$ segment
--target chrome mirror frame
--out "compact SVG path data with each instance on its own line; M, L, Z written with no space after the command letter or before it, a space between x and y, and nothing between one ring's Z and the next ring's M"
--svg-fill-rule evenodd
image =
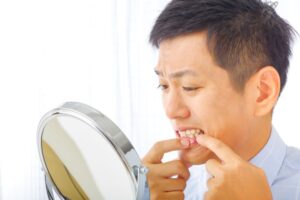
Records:
M40 158L45 176L45 181L48 197L51 199L55 199L53 196L53 190L61 200L65 199L56 186L52 179L47 167L43 156L42 147L42 140L44 129L48 121L57 116L71 116L81 120L86 123L94 129L110 143L115 149L127 170L131 178L134 183L136 194L136 200L142 200L147 186L146 181L147 168L143 166L138 155L136 151L124 134L114 123L99 111L89 106L82 103L76 102L66 102L61 106L50 111L44 115L40 121L37 132L37 136L38 148Z

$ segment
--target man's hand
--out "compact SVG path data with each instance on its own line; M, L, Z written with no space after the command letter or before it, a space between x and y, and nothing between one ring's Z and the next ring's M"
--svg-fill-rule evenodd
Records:
M241 158L227 146L219 140L216 139L207 135L201 135L197 137L197 143L211 150L221 161L211 159L206 162L206 170L210 173L212 177L207 181L208 190L205 196L205 200L251 200L255 199L264 200L272 200L272 195L267 180L263 170L254 166Z
M183 149L188 147L181 144L179 139L174 139L170 140L167 140L156 143L147 154L143 159L143 163L149 170L147 176L147 180L150 191L150 199L153 200L159 200L157 199L166 200L170 199L175 200L183 200L184 198L183 190L184 190L186 186L186 182L189 177L189 173L188 168L184 165L182 161L178 160L174 160L169 162L163 163L161 161L165 153L172 151L179 150Z

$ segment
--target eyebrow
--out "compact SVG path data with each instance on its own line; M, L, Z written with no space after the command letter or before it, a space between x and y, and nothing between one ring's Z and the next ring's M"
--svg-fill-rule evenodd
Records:
M184 70L176 72L169 74L169 76L167 77L172 78L180 78L186 75L197 76L197 73L195 71L191 70L187 70L189 69L185 70ZM154 70L157 75L161 77L163 77L164 76L162 72L156 69Z

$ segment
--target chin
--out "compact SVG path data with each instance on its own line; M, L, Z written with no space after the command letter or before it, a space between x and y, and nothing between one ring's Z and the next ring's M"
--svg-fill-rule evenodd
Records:
M206 161L212 158L213 158L214 154L209 150L206 148L199 145L193 145L193 146L185 150L182 150L180 153L180 158L187 166L203 164L207 162Z

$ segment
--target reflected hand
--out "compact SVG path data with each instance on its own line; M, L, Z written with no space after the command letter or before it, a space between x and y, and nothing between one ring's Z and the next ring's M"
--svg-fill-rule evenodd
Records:
M206 169L212 176L207 182L208 190L205 196L205 200L241 200L239 199L248 200L258 199L261 200L272 200L272 195L264 171L239 157L235 152L219 140L210 136L206 135L201 135L197 137L198 144L204 146L214 152L217 157L221 160L221 162L215 159L211 159L206 162Z
M189 173L188 169L181 160L175 160L164 163L161 161L165 153L178 150L188 148L181 144L179 139L172 139L158 142L153 146L143 159L143 163L149 170L147 176L147 180L150 191L150 200L166 200L170 199L183 200L184 196L183 192L186 186L186 182L189 177Z

